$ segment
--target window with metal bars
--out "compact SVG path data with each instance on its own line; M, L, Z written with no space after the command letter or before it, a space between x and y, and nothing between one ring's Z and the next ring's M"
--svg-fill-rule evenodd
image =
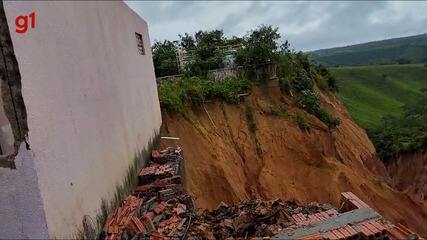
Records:
M136 32L135 31L135 36L136 38L138 51L140 55L145 55L145 51L142 35Z

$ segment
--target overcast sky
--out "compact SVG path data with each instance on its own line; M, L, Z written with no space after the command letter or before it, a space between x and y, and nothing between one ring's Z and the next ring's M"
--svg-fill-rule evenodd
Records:
M192 33L199 30L223 29L226 36L243 36L248 30L253 29L262 24L270 24L278 27L282 37L289 40L293 49L300 50L310 50L355 44L364 42L389 38L419 34L427 32L427 2L332 2L247 2L243 1L229 2L207 1L209 2L173 1L147 2L129 1L128 5L148 22L151 40L176 40L178 34L187 32Z

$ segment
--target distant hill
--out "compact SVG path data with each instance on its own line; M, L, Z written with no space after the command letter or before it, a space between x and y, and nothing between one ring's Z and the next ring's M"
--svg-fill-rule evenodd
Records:
M318 50L309 53L314 60L326 66L355 66L362 65L385 64L396 64L419 63L427 62L427 34L422 34L413 36L407 37L389 39L342 47Z
M337 80L339 88L338 96L345 104L354 120L361 126L366 129L371 129L379 127L382 122L382 118L387 115L390 115L398 117L402 115L403 111L402 107L406 104L414 103L420 99L422 95L420 90L427 87L427 64L410 64L406 65L384 65L368 66L336 67L330 68L331 73Z

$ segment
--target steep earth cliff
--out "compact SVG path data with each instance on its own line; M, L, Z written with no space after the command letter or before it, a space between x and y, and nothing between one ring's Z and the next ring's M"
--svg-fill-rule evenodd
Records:
M352 121L343 105L332 95L322 94L322 103L330 112L341 117L342 123L338 128L332 131L315 117L296 108L290 99L283 97L275 81L267 85L255 87L250 94L239 105L231 105L216 101L188 109L185 116L174 114L163 113L162 136L176 136L180 138L178 142L183 148L186 161L186 183L189 190L196 198L197 207L212 209L222 202L232 202L252 196L259 196L267 198L293 199L303 202L329 202L338 207L340 192L347 191L353 192L386 217L407 225L423 235L427 236L427 208L425 203L417 201L390 187L391 181L382 162L378 159L374 147L365 132ZM310 125L310 130L301 129L295 121L295 115L304 115Z
M398 189L407 193L415 198L416 200L425 201L427 200L427 150L419 152L403 155L397 159L390 162L387 166L390 176L392 180L392 184Z

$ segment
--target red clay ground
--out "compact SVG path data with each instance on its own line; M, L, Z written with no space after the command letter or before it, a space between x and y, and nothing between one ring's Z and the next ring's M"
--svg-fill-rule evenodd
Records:
M162 136L175 136L181 139L175 142L183 147L186 163L186 182L188 190L196 197L197 207L213 209L221 202L231 203L246 198L251 195L288 200L292 199L302 202L329 202L338 207L341 192L350 191L354 193L385 217L393 221L403 223L422 235L427 237L427 208L425 202L415 200L389 186L390 180L383 164L379 159L371 142L364 131L352 121L343 105L332 96L322 95L323 105L342 119L341 125L330 134L326 126L316 118L294 107L290 100L284 99L274 82L268 86L253 88L251 95L238 105L232 105L216 102L205 104L206 111L200 107L189 108L186 116L163 114ZM311 126L309 131L301 130L295 122L294 117L297 113L305 115ZM246 114L248 105L252 110L257 130L253 134L247 129ZM286 114L271 114L279 105L286 110ZM165 140L166 146L175 143L170 140Z

